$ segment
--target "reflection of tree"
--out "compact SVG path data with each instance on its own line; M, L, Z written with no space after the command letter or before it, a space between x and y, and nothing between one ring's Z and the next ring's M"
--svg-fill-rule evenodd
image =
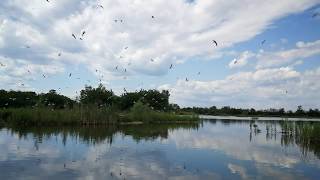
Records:
M170 131L181 129L198 129L201 124L195 123L188 124L160 124L154 125L150 124L140 125L116 126L96 127L66 127L62 128L50 127L11 127L12 134L17 134L19 137L24 139L30 137L31 133L35 142L35 148L39 149L39 144L41 144L43 138L54 137L61 136L63 145L65 145L69 138L84 142L86 143L95 144L103 142L106 140L111 145L113 141L114 137L116 133L121 133L125 135L132 136L133 139L137 141L144 140L151 140L159 138L167 138Z

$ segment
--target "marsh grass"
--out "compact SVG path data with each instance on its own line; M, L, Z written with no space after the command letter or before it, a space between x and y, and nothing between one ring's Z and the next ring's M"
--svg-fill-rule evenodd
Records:
M26 108L10 109L6 109L0 110L0 121L5 124L16 125L35 125L39 126L44 125L63 125L84 124L82 125L91 124L105 124L116 123L119 118L117 114L110 108L106 108L100 109L89 107L77 107L79 108L67 109L63 109L55 110L47 108Z
M161 123L196 122L200 119L196 116L181 116L170 113L161 112L157 112L139 102L132 107L132 109L128 112L121 112L115 107L108 107L98 108L95 106L81 106L70 109L52 109L40 107L38 108L22 108L4 109L0 110L0 124L11 125L18 126L16 125L33 126L43 126L47 125L51 126L64 125L96 125L117 124L125 122L157 123Z
M194 122L198 122L199 118L197 115L177 115L172 113L155 111L153 110L149 107L140 102L138 102L134 104L134 105L130 110L129 112L124 115L124 121L129 122L134 122L155 123L183 123Z

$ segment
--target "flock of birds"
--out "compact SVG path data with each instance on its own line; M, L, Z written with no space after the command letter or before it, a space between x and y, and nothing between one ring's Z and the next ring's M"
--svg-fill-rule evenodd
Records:
M79 36L73 33L71 35L74 39L75 40L79 39L79 40L83 41L87 32L84 29ZM215 40L211 40L212 45L216 47L218 47L219 43ZM320 16L320 12L316 12L312 14L312 18L315 18ZM122 23L125 21L122 19L114 19L114 22L117 23ZM105 9L103 8L105 7L100 4L96 5L96 8L98 8ZM169 67L169 71L170 70L174 68L174 65L171 63ZM233 60L233 64L237 64L239 60L235 59ZM0 67L4 67L6 66L4 63L0 62ZM263 45L266 43L266 40L262 40L260 44ZM32 48L28 45L23 46L27 49L28 49ZM115 70L118 71L119 69L119 65L115 66ZM43 79L44 78L48 78L46 74L42 74ZM103 76L101 75L99 80L101 84ZM155 62L155 61L152 57L150 60L151 63ZM60 53L59 51L58 56L61 57L62 55L61 51ZM122 70L126 73L127 71L126 67ZM188 82L189 80L188 76L187 78L186 76L185 81ZM152 14L151 18L154 19L156 18ZM127 50L129 47L127 46L123 49ZM69 77L71 77L73 73L69 73ZM29 70L26 71L30 74L31 74L31 71ZM21 86L24 86L24 83L20 83ZM200 75L201 73L202 72L198 72L197 75ZM129 62L128 65L129 67L131 64L131 62ZM50 0L45 0L49 3L50 3ZM118 57L121 59L124 57L122 56ZM87 82L92 82L89 80L87 80ZM97 72L98 72L97 68L96 71ZM126 79L126 77L123 78ZM81 79L79 78L78 78L76 79ZM288 93L287 90L286 93Z

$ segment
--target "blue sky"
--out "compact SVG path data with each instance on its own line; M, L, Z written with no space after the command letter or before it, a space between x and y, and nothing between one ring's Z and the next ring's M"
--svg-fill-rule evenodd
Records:
M316 0L307 0L296 2L290 0L254 2L247 0L236 1L206 0L187 1L183 0L152 0L148 1L136 0L101 1L93 0L53 0L49 3L44 0L5 0L0 5L0 71L0 89L29 90L40 92L45 92L51 89L56 89L61 93L73 98L85 84L96 86L101 81L109 89L113 89L116 94L122 94L124 88L131 91L141 89L169 89L171 94L170 102L185 106L223 106L227 105L239 107L272 108L286 107L293 110L299 105L309 108L319 108L320 72L320 16L312 17L315 13L320 12L320 2ZM215 47L211 40L216 40L219 46ZM102 4L103 8L97 6ZM173 68L169 69L172 63Z

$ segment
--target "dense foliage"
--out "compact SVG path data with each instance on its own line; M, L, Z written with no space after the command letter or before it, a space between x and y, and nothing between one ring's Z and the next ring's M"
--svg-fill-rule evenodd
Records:
M209 108L195 107L189 107L180 109L179 111L182 112L186 113L191 112L199 114L208 115L223 115L244 116L264 116L285 117L320 117L320 113L319 109L314 109L304 110L302 106L298 106L297 110L295 111L290 111L292 110L286 111L284 108L276 109L256 110L252 108L248 109L234 108L227 106L220 108L215 107L217 106L213 106Z

